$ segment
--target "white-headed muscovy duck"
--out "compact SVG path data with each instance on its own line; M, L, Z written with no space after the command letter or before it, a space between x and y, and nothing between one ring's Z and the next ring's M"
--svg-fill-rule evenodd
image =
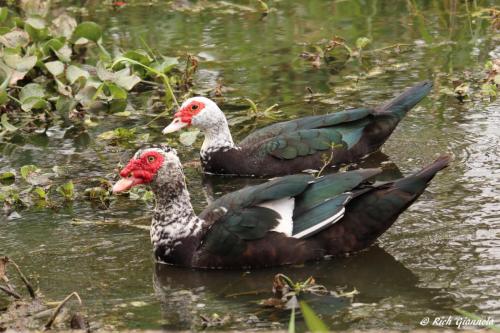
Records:
M427 95L432 87L432 82L425 81L407 90L392 100L381 106L374 108L358 108L330 114L306 117L294 120L274 124L261 129L251 134L238 144L234 143L225 116L216 103L206 97L193 97L185 101L175 115L172 123L162 130L165 135L188 126L197 127L204 133L205 137L200 153L203 170L208 173L248 176L277 176L298 173L309 169L318 170L323 166L325 158L333 149L331 165L355 162L380 148L406 113Z
M249 186L221 197L213 202L198 216L194 212L186 186L181 163L175 151L166 145L139 150L120 173L122 178L113 186L113 193L126 191L139 184L149 184L155 194L156 204L153 215L151 235L155 256L159 261L176 265L201 268L251 268L300 263L320 259L328 255L341 255L366 248L391 226L400 214L417 199L437 172L447 166L450 160L450 156L443 156L418 172L396 181L370 185L366 180L379 173L381 169L366 169L326 175L318 178L308 174L297 174L274 179L255 186Z

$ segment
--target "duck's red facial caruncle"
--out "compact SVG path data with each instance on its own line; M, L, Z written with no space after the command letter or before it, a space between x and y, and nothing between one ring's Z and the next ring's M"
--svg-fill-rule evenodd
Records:
M113 187L113 193L117 193L126 191L135 186L142 184L146 184L151 182L159 169L160 169L164 161L164 157L161 153L154 151L144 152L139 158L132 158L124 169L120 173L121 178Z
M164 134L171 133L180 130L180 129L191 125L193 117L195 116L205 108L205 103L195 99L193 99L187 103L174 115L174 119L171 124L164 128L162 132Z

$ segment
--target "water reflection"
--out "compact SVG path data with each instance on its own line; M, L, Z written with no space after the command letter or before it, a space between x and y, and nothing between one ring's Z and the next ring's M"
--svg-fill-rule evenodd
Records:
M295 281L303 281L310 276L330 290L339 290L350 291L355 289L360 293L351 300L347 298L327 298L327 302L318 297L308 300L315 311L320 314L324 314L329 326L338 328L347 327L346 319L336 318L336 314L345 313L352 307L359 308L363 306L376 307L385 300L393 298L408 300L437 313L449 311L455 304L453 297L444 290L419 286L419 278L391 255L378 246L374 246L353 256L311 263L298 267L280 267L246 272L236 271L213 271L185 269L156 263L153 281L156 295L160 301L164 319L169 323L177 323L164 328L190 329L199 322L199 315L215 313L222 315L229 314L233 321L230 326L237 329L256 314L260 321L270 323L278 321L285 325L290 316L287 311L264 309L256 303L272 296L272 282L275 274L284 273Z

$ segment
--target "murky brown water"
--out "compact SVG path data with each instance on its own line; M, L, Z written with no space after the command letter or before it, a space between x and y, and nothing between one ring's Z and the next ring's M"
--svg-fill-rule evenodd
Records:
M203 10L199 13L172 11L168 4L129 5L118 11L97 1L89 2L87 19L94 20L106 27L109 49L141 47L140 37L164 54L182 55L187 52L197 55L201 61L195 88L200 90L213 89L219 80L232 89L224 95L229 99L221 105L231 119L243 102L236 97L249 97L263 107L279 103L283 119L312 114L321 114L349 107L379 104L419 80L434 79L433 93L406 117L382 149L403 174L416 170L440 153L451 152L457 156L455 162L438 176L422 196L380 240L379 245L349 258L311 264L301 267L245 272L206 272L156 266L152 259L148 232L123 223L148 225L150 208L141 202L121 198L113 202L109 210L101 210L80 199L59 212L34 208L20 212L21 219L9 221L0 215L0 252L16 259L48 298L56 300L75 290L79 292L93 319L105 324L126 327L187 329L195 327L200 315L227 314L232 318L224 328L287 328L289 314L260 308L254 301L269 297L274 273L283 272L297 281L311 275L330 289L359 290L354 299L312 303L331 328L385 328L402 329L417 328L422 318L455 314L453 308L463 308L482 316L500 319L500 103L483 100L462 103L444 92L466 71L480 72L495 46L495 38L487 20L469 17L463 2L445 1L313 1L270 1L274 10L262 21L256 13L224 8ZM70 131L63 122L55 123L47 132L29 135L20 142L1 142L0 171L32 163L49 170L54 164L67 165L80 193L86 188L89 177L112 177L117 161L125 161L134 150L106 147L97 154L94 141L98 134L117 125L128 127L146 125L155 115L146 108L147 93L135 99L136 114L127 119L99 113L100 125L83 133ZM368 55L362 65L354 60L335 73L325 67L316 70L298 57L305 44L340 35L352 45L358 37L366 36L372 40L371 50L399 43L411 44L408 52ZM196 168L187 168L187 174L195 208L201 210L206 203L203 182L215 196L238 188L253 180L204 179ZM170 119L162 119L139 131L151 133L153 142L163 142L159 131ZM181 152L184 162L197 158L197 148L182 148ZM309 103L306 86L323 95ZM478 6L491 7L494 1L478 1ZM73 219L103 223L72 224ZM256 291L252 294L236 295L246 291ZM456 13L449 12L455 3ZM469 3L471 13L477 10ZM243 129L238 136L249 133Z

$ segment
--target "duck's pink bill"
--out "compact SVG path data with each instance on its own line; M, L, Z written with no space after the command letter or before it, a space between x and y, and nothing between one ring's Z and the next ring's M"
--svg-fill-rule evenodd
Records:
M116 182L113 187L112 189L113 193L118 193L126 191L133 187L137 180L136 178L131 177L129 178L123 178Z
M163 129L162 133L165 134L175 132L189 125L186 123L182 122L180 118L175 118L168 126Z

